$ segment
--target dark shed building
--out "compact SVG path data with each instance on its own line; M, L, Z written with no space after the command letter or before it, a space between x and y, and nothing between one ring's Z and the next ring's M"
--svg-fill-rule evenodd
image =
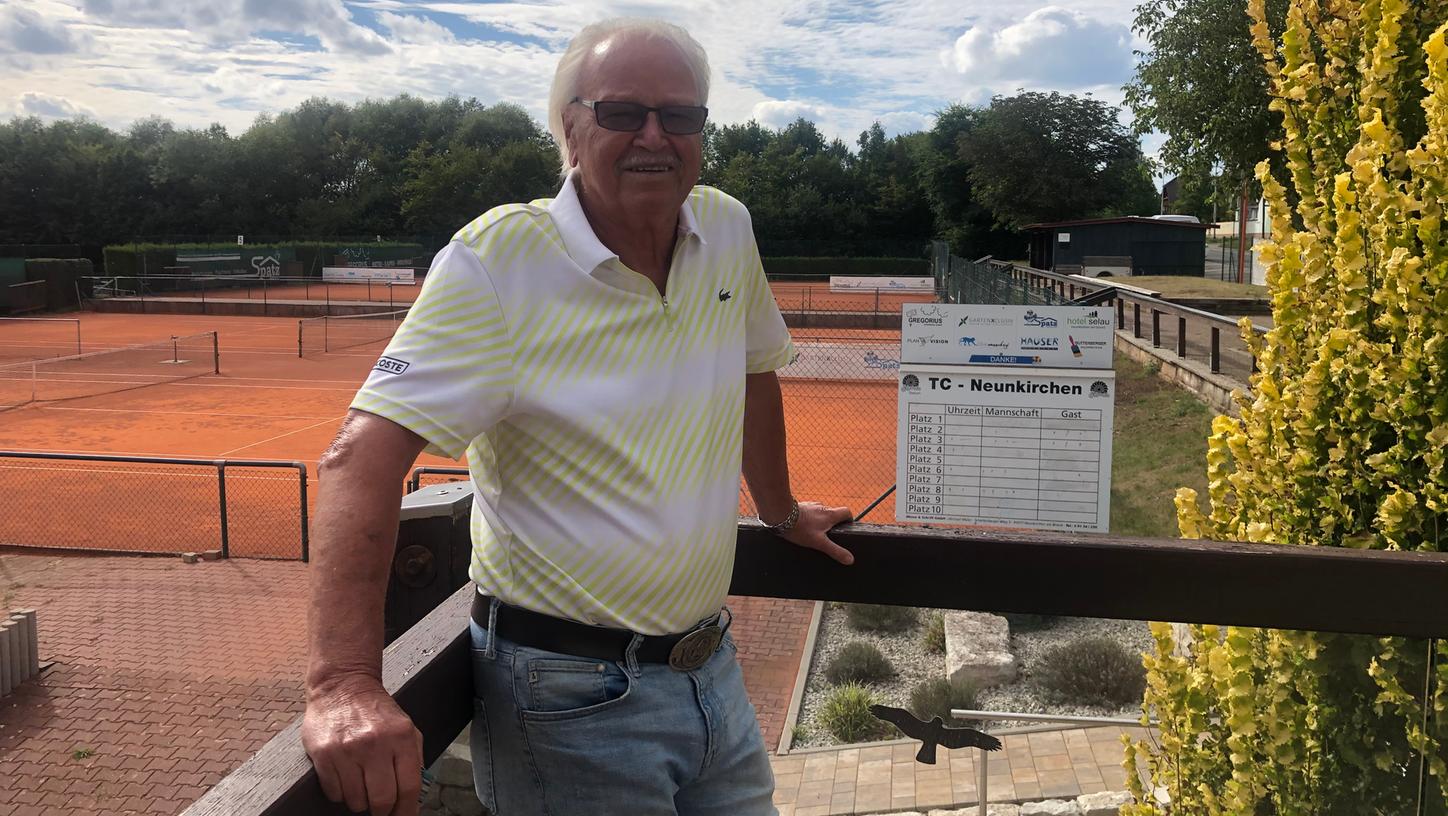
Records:
M1203 276L1205 271L1205 236L1210 225L1174 220L1138 217L1122 217L1030 225L1026 228L1030 241L1030 263L1032 267L1065 273L1095 276L1162 275Z

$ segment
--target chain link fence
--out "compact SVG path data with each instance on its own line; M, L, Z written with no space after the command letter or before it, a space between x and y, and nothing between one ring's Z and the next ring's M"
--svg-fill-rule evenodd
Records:
M222 556L308 560L307 471L303 463L259 460L222 460L59 454L0 450L0 545L125 553L163 554L217 552Z

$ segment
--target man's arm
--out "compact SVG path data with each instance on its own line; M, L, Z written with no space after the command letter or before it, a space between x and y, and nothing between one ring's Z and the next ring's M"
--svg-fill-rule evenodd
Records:
M382 686L383 612L388 575L395 547L402 484L408 469L426 444L420 436L386 419L353 409L319 463L319 490L311 537L309 641L310 651L306 682L307 706L301 735L328 799L345 802L350 810L379 816L416 814L422 764L422 736Z
M781 391L777 376L773 371L747 375L743 435L743 472L761 519L765 524L780 523L791 511L794 501L790 487L786 451L786 435ZM799 518L792 529L779 535L795 544L820 551L843 564L852 564L854 555L828 538L829 529L854 518L847 507L829 507L813 502L801 502Z

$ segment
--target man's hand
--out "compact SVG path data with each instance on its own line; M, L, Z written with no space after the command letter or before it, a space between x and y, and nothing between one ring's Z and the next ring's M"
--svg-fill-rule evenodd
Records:
M855 558L849 551L831 540L826 533L839 524L850 522L853 518L853 512L847 507L828 507L816 502L801 502L799 518L791 529L778 535L795 544L822 552L842 564L851 565Z
M419 810L423 745L422 735L375 677L350 676L311 690L302 727L302 742L314 764L324 793L333 802L344 802L350 811L378 816L415 816Z

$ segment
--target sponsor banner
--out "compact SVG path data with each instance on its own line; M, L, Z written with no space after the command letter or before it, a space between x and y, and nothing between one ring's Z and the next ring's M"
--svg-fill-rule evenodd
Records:
M323 280L329 282L348 283L386 282L394 285L415 285L415 271L410 268L405 269L368 267L323 267Z
M932 293L935 288L935 279L930 277L832 276L830 276L830 292L845 292L865 290L890 290L913 293L917 292Z
M276 278L281 276L284 262L295 260L295 250L291 248L262 247L240 248L234 251L200 250L178 250L176 256L176 266L187 268L191 276L252 276L266 278Z
M1112 369L1115 315L1108 306L1035 306L923 303L902 305L901 361L907 363L963 364L1102 369Z
M985 366L924 366L905 364L899 371L896 517L902 521L968 524L1022 529L1109 532L1109 521L1115 379L1111 370L994 368Z
M778 370L777 374L782 378L809 379L895 381L900 364L898 345L888 341L871 341L851 342L808 340L797 340L795 344L798 355L794 362Z

